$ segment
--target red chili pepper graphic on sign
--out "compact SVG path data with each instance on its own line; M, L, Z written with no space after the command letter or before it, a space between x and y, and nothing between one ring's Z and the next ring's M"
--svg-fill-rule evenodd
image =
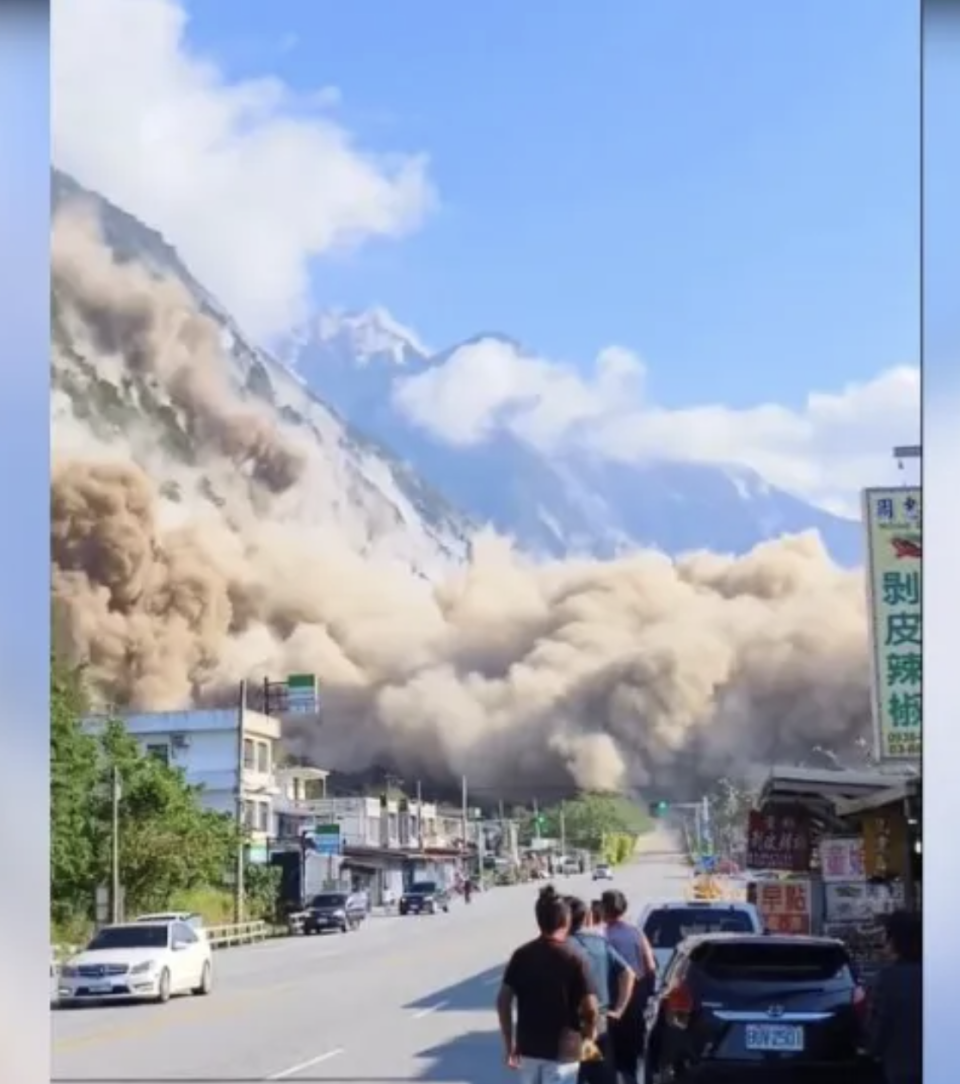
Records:
M909 558L922 559L922 542L911 538L895 537L891 539L891 544L893 548L897 559Z

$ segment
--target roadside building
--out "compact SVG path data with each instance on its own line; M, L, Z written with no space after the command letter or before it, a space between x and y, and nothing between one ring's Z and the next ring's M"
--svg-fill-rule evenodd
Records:
M187 783L200 787L199 800L204 808L233 815L237 813L238 792L243 805L243 817L250 834L250 856L253 861L266 861L266 846L274 827L274 802L280 791L275 766L281 733L279 720L253 711L245 711L241 746L237 709L200 709L164 712L118 713L91 716L84 722L89 731L101 730L110 718L118 718L146 754L183 770Z
M767 926L781 932L822 933L843 939L852 953L862 974L868 978L882 962L884 942L882 917L895 909L919 909L922 889L922 776L903 770L868 771L774 768L763 786L748 824L748 869L768 875L754 881L751 889Z

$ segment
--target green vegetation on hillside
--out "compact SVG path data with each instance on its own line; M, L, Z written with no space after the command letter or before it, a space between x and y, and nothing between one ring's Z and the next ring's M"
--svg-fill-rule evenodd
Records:
M561 832L561 813L563 821L563 831L568 847L587 849L615 865L625 861L633 852L637 837L650 829L651 823L648 813L626 797L602 793L586 793L547 808L541 814L540 835L559 839Z

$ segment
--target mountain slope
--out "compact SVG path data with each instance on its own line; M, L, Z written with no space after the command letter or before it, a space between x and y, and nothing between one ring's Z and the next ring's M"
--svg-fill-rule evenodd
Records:
M296 481L271 495L268 514L276 520L334 530L356 553L398 561L429 577L466 557L473 526L402 462L338 417L290 371L250 343L213 297L197 282L169 244L159 234L62 173L53 172L53 212L60 215L61 258L77 271L56 276L53 289L53 430L55 451L71 454L109 451L119 457L129 454L152 474L169 504L195 501L215 509L251 499L250 482L263 481L264 462L255 463L243 442L210 441L211 432L253 425L293 450L301 468ZM197 355L182 363L172 358L178 343L159 344L153 333L150 356L133 363L125 341L105 342L106 312L115 303L128 323L141 319L178 336L185 321L195 320L188 334L198 340ZM127 296L92 299L89 284L94 268L102 281L98 286ZM164 276L178 288L147 297L152 276ZM87 214L92 211L100 236L93 236ZM262 508L265 495L257 492L252 506ZM239 426L230 422L232 412L246 420Z
M325 314L290 340L283 353L288 363L346 418L358 420L412 465L416 472L471 515L512 536L523 550L558 557L581 554L605 558L645 544L673 555L697 548L741 555L766 540L811 529L818 531L831 555L846 567L862 563L859 525L830 514L768 484L749 468L663 461L636 466L597 461L581 455L549 458L505 430L493 431L480 445L451 446L410 423L396 403L398 381L444 364L457 347L432 355L378 309L367 313ZM484 335L470 342L504 336Z

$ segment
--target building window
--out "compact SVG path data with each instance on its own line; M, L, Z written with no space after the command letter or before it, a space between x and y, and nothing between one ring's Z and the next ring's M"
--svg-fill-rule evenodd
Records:
M170 759L170 752L169 745L165 743L148 743L145 747L146 755L154 758L166 765L169 765Z
M243 742L243 767L247 770L254 770L255 766L255 742L249 738L245 738Z
M246 828L251 830L255 828L255 819L256 815L255 808L256 803L246 799L243 804L244 824Z
M257 763L256 768L257 772L264 775L269 774L270 768L270 751L268 742L258 742L256 748L256 757Z
M259 802L257 805L257 830L265 833L269 831L270 811L270 805L266 802Z

